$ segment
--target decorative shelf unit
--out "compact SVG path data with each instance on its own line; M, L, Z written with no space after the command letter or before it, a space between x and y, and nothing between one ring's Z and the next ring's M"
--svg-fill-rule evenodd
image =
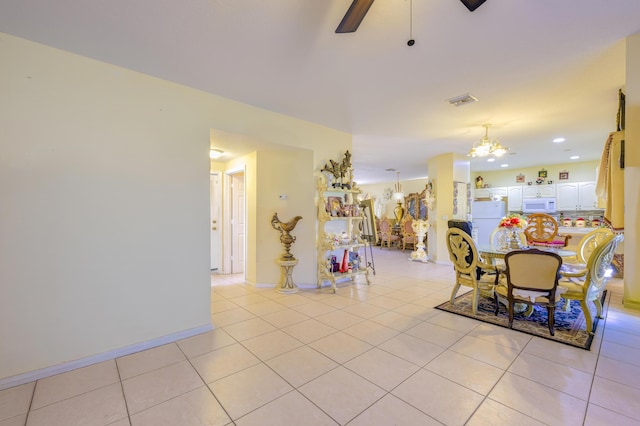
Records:
M319 175L317 181L318 205L318 229L317 248L318 256L317 287L320 288L325 281L330 282L333 292L337 291L336 282L347 278L353 281L359 276L364 276L369 285L369 269L366 248L370 243L361 237L365 218L355 200L355 196L361 192L356 189L329 188L325 176Z

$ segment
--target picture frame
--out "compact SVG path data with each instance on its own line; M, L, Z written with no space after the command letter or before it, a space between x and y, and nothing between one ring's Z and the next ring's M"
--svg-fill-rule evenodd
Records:
M361 229L361 237L371 243L376 244L378 243L378 235L376 223L376 218L374 212L374 203L372 199L367 199L360 201L360 208L364 219L362 222L363 229Z
M569 178L569 172L567 171L562 171L560 172L559 173L559 180L568 180Z
M428 211L427 213L426 196L426 186L423 191L419 193L412 193L408 194L405 198L405 210L406 214L410 215L414 220L422 219L423 220L427 219Z
M516 176L516 183L524 183L525 181L525 175L521 173Z
M342 198L338 196L327 196L326 210L329 215L334 217L338 217L343 215L343 207Z
M547 178L547 171L544 169L543 169L538 172L538 177L541 178Z

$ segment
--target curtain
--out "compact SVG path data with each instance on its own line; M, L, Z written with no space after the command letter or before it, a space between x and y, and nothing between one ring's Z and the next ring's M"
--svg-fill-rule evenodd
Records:
M624 130L610 133L603 150L596 185L596 195L605 202L605 208L604 219L614 231L622 231L624 228L624 157Z

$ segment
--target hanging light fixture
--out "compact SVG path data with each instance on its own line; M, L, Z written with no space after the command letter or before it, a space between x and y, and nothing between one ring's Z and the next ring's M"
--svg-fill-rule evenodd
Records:
M404 208L402 204L404 200L404 196L401 185L399 180L399 176L400 172L398 170L397 175L397 182L395 186L395 191L393 194L393 198L397 204L394 209L394 213L396 220L396 224L399 225L404 215Z
M488 135L488 129L490 126L490 124L484 124L483 127L485 127L485 136L481 140L481 141L475 144L467 155L471 157L486 157L490 155L500 157L505 154L508 150L508 148L503 147L497 139L490 139Z

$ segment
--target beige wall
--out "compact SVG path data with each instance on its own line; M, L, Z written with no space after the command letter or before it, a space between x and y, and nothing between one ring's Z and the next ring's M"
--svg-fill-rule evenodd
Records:
M0 194L1 198L0 243L0 381L31 372L209 325L209 138L212 127L286 145L313 149L313 162L306 151L299 151L301 164L319 167L330 158L339 158L351 145L350 135L253 107L3 34L0 38L0 94ZM258 212L251 213L248 227L255 264L255 281L272 279L273 267L258 261L258 255L272 256L277 234ZM314 170L294 169L278 178L283 190L308 203L308 199L293 191L299 182L311 181ZM310 216L294 249L297 255L314 260L315 243L309 234ZM258 200L260 169L251 163L246 170L255 187L247 189L250 198ZM313 281L315 264L301 267L301 281ZM282 216L298 212L288 205Z
M575 162L543 166L532 167L517 169L511 169L487 172L471 172L471 182L475 183L475 179L482 175L484 183L494 187L500 187L520 185L516 180L516 176L521 173L525 175L525 183L530 182L534 183L538 176L538 172L544 168L547 172L547 179L551 180L555 183L562 183L591 181L595 181L597 177L597 171L600 161L595 159L595 161ZM569 179L560 181L558 173L562 171L569 171ZM608 135L603 135L602 140L603 147Z
M377 184L359 185L363 197L370 196L371 199L376 200L380 200L384 205L383 211L385 216L391 219L395 218L394 211L396 204L393 200L385 201L383 199L383 194L386 189L394 190L397 179L391 181ZM422 179L404 180L400 180L402 191L405 195L412 193L419 193L426 189L427 178Z

